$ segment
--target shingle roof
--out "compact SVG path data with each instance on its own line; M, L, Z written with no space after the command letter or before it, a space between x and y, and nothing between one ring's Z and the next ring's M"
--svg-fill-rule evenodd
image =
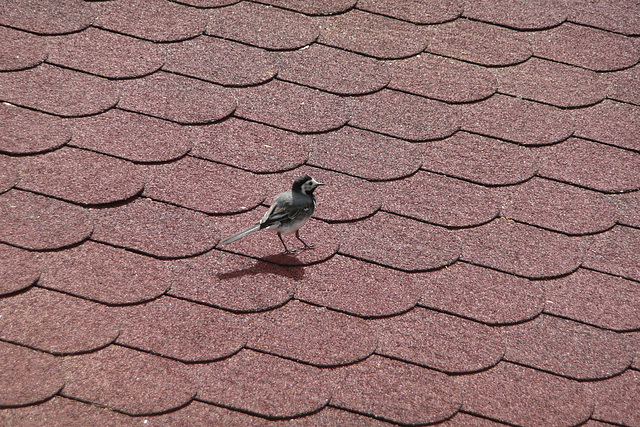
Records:
M0 425L372 425L441 423L445 425L640 425L640 4L634 0L463 1L117 0L3 0L0 11ZM305 172L328 184L317 191L318 209L301 234L317 248L283 256L278 238L266 231L221 248L218 240L260 219L272 197Z

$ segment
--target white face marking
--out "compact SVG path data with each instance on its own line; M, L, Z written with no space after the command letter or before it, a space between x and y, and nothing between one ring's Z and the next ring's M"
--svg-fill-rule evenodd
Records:
M322 185L316 181L314 180L316 179L311 178L311 179L305 182L301 187L301 189L302 193L307 194L311 191L315 189L318 185Z

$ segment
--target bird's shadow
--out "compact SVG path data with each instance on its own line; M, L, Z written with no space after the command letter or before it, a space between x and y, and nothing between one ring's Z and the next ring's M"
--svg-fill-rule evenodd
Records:
M256 263L252 266L230 271L216 273L219 280L239 278L245 276L274 274L296 280L301 280L304 276L304 265L295 265L296 257L289 254L280 254L266 257L261 260L256 260ZM290 263L293 265L280 265L283 261L288 264Z

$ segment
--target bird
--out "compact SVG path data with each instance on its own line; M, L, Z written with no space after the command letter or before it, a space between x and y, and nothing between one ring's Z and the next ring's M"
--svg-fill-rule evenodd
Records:
M284 247L284 253L288 254L298 252L287 247L282 236L295 232L295 237L304 244L303 249L311 249L315 247L301 239L299 235L299 230L306 221L311 217L316 207L316 200L313 194L317 187L324 185L306 174L297 178L293 183L291 190L283 192L274 198L269 208L259 223L232 235L223 240L221 244L226 245L264 229L276 231Z

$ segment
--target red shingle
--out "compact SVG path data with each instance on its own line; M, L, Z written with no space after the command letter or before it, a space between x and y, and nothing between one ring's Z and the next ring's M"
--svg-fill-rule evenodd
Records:
M112 31L156 42L167 42L190 39L204 32L207 19L205 11L162 0L118 0L99 4L98 15L93 25Z
M106 410L98 406L58 396L55 396L41 404L12 409L11 411L0 411L0 422L6 423L7 425L29 423L35 425L70 426L82 420L81 422L93 425L108 425L116 427L131 425L131 418L126 415L113 411Z
M264 418L229 409L203 402L194 400L188 405L182 409L164 414L147 417L142 421L147 425L152 426L178 425L185 422L195 425L210 425L260 427L268 423ZM195 3L198 0L188 0Z
M119 329L105 306L78 298L70 297L60 293L38 288L31 288L26 292L0 299L0 337L4 340L51 353L64 355L91 352L109 345L118 337Z
M628 35L640 35L640 7L637 3L620 0L568 0L566 5L570 11L569 16L569 20L583 25L592 26L615 32L619 32Z
M549 278L564 275L573 271L583 262L584 258L583 250L584 238L576 237L568 237L562 234L544 230L505 219L497 219L486 225L458 232L463 240L462 259L477 264L533 279Z
M389 423L372 417L328 406L318 412L301 418L297 418L279 422L284 426L307 427L311 427L320 425L337 426L345 425L356 427L390 427Z
M434 172L456 177L483 185L505 185L516 184L528 180L536 173L538 166L535 158L530 149L496 139L472 134L465 132L459 132L446 139L430 142L422 147L423 169Z
M138 77L155 72L164 64L165 52L164 46L94 28L89 28L85 31L68 35L48 38L48 45L49 55L47 59L50 63L109 78L129 78Z
M249 350L243 350L234 357L206 365L195 365L191 369L199 385L198 395L199 399L229 408L273 418L282 418L302 415L314 412L324 407L328 402L331 395L325 373L318 368Z
M313 306L296 301L292 301L282 308L251 316L248 320L251 324L251 332L247 346L253 349L322 367L346 365L360 361L371 355L377 347L377 341L368 322L321 307Z
M113 305L139 303L157 298L169 289L174 280L169 264L140 254L89 241L64 251L55 251L39 254L38 259L43 271L39 284L50 289L54 289L83 298Z
M441 426L452 427L465 427L471 425L478 427L500 427L504 425L503 423L499 423L485 418L468 414L462 412L458 412L455 416L443 422Z
M28 405L44 401L57 393L64 384L64 378L57 359L50 355L5 342L0 342L0 358L3 362L3 368L0 372L0 406L7 407ZM6 411L0 410L0 414Z
M319 168L328 169L369 180L383 181L401 178L409 176L416 172L420 166L418 146L386 136L364 130L347 127L337 131L314 136L308 163Z
M487 98L497 90L497 83L493 74L487 69L471 64L424 53L404 60L390 61L388 65L391 75L390 88L399 90L451 103L461 103L477 101Z
M617 207L619 215L619 223L635 227L640 227L640 192L635 191L631 193L623 194L612 197Z
M224 6L236 3L240 0L181 0L175 2L178 3L193 6L201 8L211 8Z
M461 128L467 131L501 139L529 146L546 145L562 141L571 136L575 129L573 117L568 111L551 106L503 95L495 95L481 103L470 104L462 108L462 121ZM532 123L537 123L533 127Z
M432 24L444 22L452 20L458 17L461 13L463 9L463 2L459 0L441 0L431 1L427 3L419 1L415 1L373 0L359 0L357 6L361 9L395 18L412 22L418 24Z
M38 67L23 71L18 71L3 73L3 84L0 88L0 98L11 103L57 115L67 117L83 116L101 113L110 109L118 103L118 93L114 82L94 76L46 64L42 64Z
M600 234L590 237L590 249L584 263L585 267L593 268L597 270L636 280L640 280L640 260L637 255L640 251L640 230L634 228L618 225L608 233Z
M314 43L311 47L289 52L282 53L277 57L280 69L277 76L281 79L323 90L340 95L360 95L375 92L387 86L389 82L389 74L384 63L371 58Z
M231 356L242 348L248 339L244 327L244 320L239 316L217 309L169 297L163 297L156 300L142 304L122 307L115 312L121 331L116 341L120 344L185 362L206 362Z
M233 5L209 11L209 21L207 27L207 34L271 50L290 50L297 49L310 44L317 39L319 32L316 21L304 15L260 4L249 2L240 2Z
M76 356L65 357L61 362L66 381L64 388L61 393L62 396L90 402L131 415L147 415L165 412L181 407L191 401L196 393L196 387L187 369L182 363L119 346L113 345L99 351Z
M637 105L640 104L640 85L628 85L628 81L636 81L640 79L640 65L636 65L625 70L609 73L605 75L609 82L609 96L610 98L618 101L632 103Z
M463 227L476 226L490 221L498 216L500 210L498 199L492 191L478 185L432 173L420 171L411 177L398 181L392 181L377 190L383 194L383 209L401 215L412 217L430 223L448 227Z
M498 0L490 3L484 2L473 2L465 3L463 15L469 18L521 30L538 30L553 27L563 22L567 17L568 12L564 4L561 0L547 0L534 2L530 2L519 0Z
M637 137L640 132L640 106L636 106L628 104L606 100L599 104L588 108L577 110L574 114L576 121L576 130L575 135L581 137L637 151L640 150L640 142Z
M174 160L181 157L189 151L192 143L190 130L177 124L140 114L115 109L96 116L75 119L69 122L73 133L72 145L136 162L164 162Z
M174 162L167 164L148 166L146 171L147 181L144 191L144 196L182 206L202 212L213 214L225 214L242 212L252 210L265 200L265 188L254 175L234 168L191 157L185 157Z
M219 123L192 128L190 136L194 146L190 153L195 156L258 173L267 173L280 172L296 168L305 162L309 153L308 138L295 133L256 123L231 117Z
M19 165L20 174L22 178L18 184L19 188L51 196L83 205L92 205L112 203L126 200L140 193L144 187L145 181L142 169L127 161L75 148L64 147L52 152L23 158ZM91 164L92 168L78 168L83 164Z
M636 303L640 297L640 290L635 282L606 274L582 268L568 276L550 281L542 282L545 290L545 312L597 326L603 328L617 330L628 330L637 329L640 325L640 309Z
M626 332L624 335L627 341L627 345L630 347L633 354L633 359L631 367L637 370L640 365L640 334L636 331L631 332Z
M485 66L507 66L526 61L532 54L531 48L524 34L504 28L464 19L459 19L452 22L432 27L428 45L426 51L434 54L451 57Z
M44 61L48 55L47 43L44 39L29 33L5 27L0 27L0 71L6 71L17 70L30 68L36 66Z
M355 223L336 226L343 234L340 252L348 255L406 271L424 271L443 267L452 263L459 258L461 250L460 241L458 235L444 228L383 212L379 212L372 217Z
M408 57L418 54L424 50L427 44L427 36L423 28L410 23L358 10L353 10L346 13L328 18L318 19L320 30L319 42L327 45L381 59L395 59Z
M239 106L235 114L239 117L299 133L316 133L330 131L341 127L350 119L350 113L344 100L337 96L320 91L280 81L273 81L264 85L234 91Z
M537 281L533 281L462 262L457 262L451 266L434 272L424 273L423 277L418 276L424 283L420 305L492 325L518 323L534 318L542 311L544 304L544 296L543 289Z
M272 79L278 71L274 56L261 49L255 48L231 41L205 36L201 36L181 43L168 45L166 62L162 69L210 81L224 86L244 86L260 84Z
M460 392L451 379L442 373L378 356L372 356L362 362L337 369L332 375L335 391L331 401L332 405L398 423L407 424L424 424L442 421L454 415L460 407L462 399Z
M134 202L121 206L97 210L92 213L92 217L96 223L95 230L92 236L95 240L122 247L160 258L178 258L196 255L207 251L214 247L219 239L220 231L214 219L205 214L147 199L138 199Z
M19 180L19 172L18 168L19 164L16 158L3 155L0 155L0 193L6 192L15 186Z
M536 150L540 175L546 177L603 192L612 193L631 190L637 190L640 186L640 176L637 172L640 167L640 154L577 138L571 138L558 144Z
M47 151L58 148L71 140L71 133L66 122L57 117L17 107L8 103L0 103L0 119L3 125L3 131L0 135L0 152L11 154L30 154Z
M2 6L0 17L0 24L6 25L39 34L62 34L80 31L88 27L97 15L96 7L91 3L79 0L7 0Z
M203 255L187 259L174 264L175 276L168 294L238 312L257 312L276 308L286 303L293 295L298 280L304 275L302 267L282 267L275 264L218 251L211 251ZM234 230L226 230L230 234Z
M532 321L512 327L506 335L507 347L504 356L506 360L578 380L589 380L607 378L620 374L631 365L632 354L626 346L622 336L612 331L606 331L565 319L543 315Z
M636 371L629 370L621 375L602 381L590 383L590 387L597 400L596 407L595 406L593 417L600 420L623 425L634 425L640 423L640 407L639 403L640 378L640 374Z
M93 222L85 210L77 206L50 198L18 190L12 190L0 195L0 241L31 250L49 250L67 247L83 241L91 235L93 228Z
M300 12L307 15L331 15L340 13L350 9L356 5L356 0L273 0L265 0L263 3Z
M498 90L502 93L518 97L550 104L560 107L581 107L594 104L603 100L607 94L608 84L606 80L594 72L535 58L531 58L526 62L513 67L503 68L496 71L498 82Z
M377 93L356 98L350 98L350 104L353 114L349 124L356 127L411 141L423 141L448 137L457 131L460 126L460 119L457 111L447 104L421 97L390 90L383 90Z
M632 39L606 31L566 22L555 28L546 31L530 33L529 38L535 55L547 59L561 62L597 71L605 71L618 70L635 64L640 58L640 45Z
M139 79L125 80L119 83L119 88L122 95L118 106L123 109L148 115L184 124L201 124L213 122L227 117L235 111L236 103L233 95L229 90L216 85L191 78L163 72L157 72L150 76Z
M448 373L468 373L486 369L498 363L502 357L505 349L504 340L497 329L457 317L421 308L416 308L405 314L375 321L374 328L380 342L376 353L407 361Z
M305 269L304 276L300 278L295 295L298 299L357 316L366 317L379 317L395 315L408 311L416 305L424 288L419 275L407 275L399 271L374 264L367 263L348 257L337 255L330 260ZM358 272L354 277L353 272Z
M32 253L21 249L3 244L0 244L0 295L9 294L27 288L33 284L40 278L41 271Z
M615 225L618 215L614 204L602 194L553 181L538 178L534 178L527 182L506 190L501 213L505 217L529 224L535 225L571 235L591 234L606 231Z
M594 401L586 386L582 383L506 362L502 362L489 370L473 375L458 376L453 379L466 391L463 410L507 423L522 425L575 425L586 421L593 411Z

